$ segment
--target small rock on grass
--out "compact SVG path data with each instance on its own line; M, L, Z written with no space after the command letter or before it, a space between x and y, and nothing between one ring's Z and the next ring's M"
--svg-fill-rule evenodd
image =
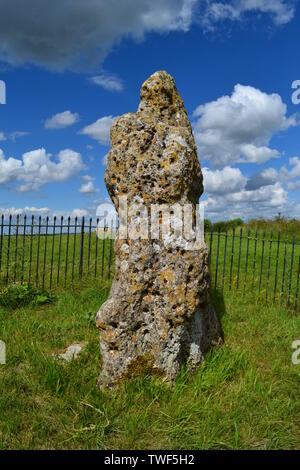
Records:
M51 354L56 359L62 360L66 362L72 362L72 359L77 360L79 355L86 346L86 343L77 343L70 345L64 352L59 354L55 353Z

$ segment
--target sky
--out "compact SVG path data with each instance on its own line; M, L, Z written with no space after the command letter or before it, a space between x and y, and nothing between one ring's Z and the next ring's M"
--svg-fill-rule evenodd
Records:
M204 204L206 218L221 220L232 218L273 217L280 214L300 219L300 157L299 142L300 120L300 6L297 0L234 0L225 2L205 0L64 0L26 0L26 10L23 0L0 0L0 104L0 125L0 213L48 215L95 216L97 205L109 198L103 181L109 144L109 131L114 119L122 114L137 111L141 84L157 70L165 70L173 76L190 117L204 178L204 193L201 200Z

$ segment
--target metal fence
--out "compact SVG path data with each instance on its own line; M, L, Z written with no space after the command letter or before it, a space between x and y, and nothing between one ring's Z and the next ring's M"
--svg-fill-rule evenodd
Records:
M52 290L58 286L67 286L87 276L100 280L113 278L114 269L114 252L113 248L114 228L102 229L105 235L100 238L97 234L99 220L80 218L53 218L9 216L5 218L2 214L0 221L0 283L5 284L18 282L31 284ZM288 307L298 309L300 266L300 244L295 238L279 232L267 231L257 231L242 228L223 232L206 232L205 237L209 252L213 288L244 293L249 292L256 297L263 298L266 302L275 301L285 302Z

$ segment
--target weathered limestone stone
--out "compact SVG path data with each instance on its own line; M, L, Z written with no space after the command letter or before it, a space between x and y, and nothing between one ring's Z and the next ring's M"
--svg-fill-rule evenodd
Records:
M98 386L111 385L124 377L145 371L158 374L171 380L175 378L182 364L187 362L191 368L198 366L211 346L220 342L220 328L213 307L209 304L210 274L208 264L208 254L205 245L196 249L187 249L172 236L167 239L133 239L129 235L115 240L116 265L115 276L108 300L102 306L97 315L96 322L100 332L100 345L102 357L102 369ZM141 203L150 209L151 204L191 204L195 217L196 205L203 191L202 175L191 127L184 105L172 77L163 71L154 73L142 86L140 104L137 112L125 114L117 119L111 130L111 145L105 177L105 183L113 202L120 216L119 196L127 196L129 206L134 204L137 211ZM136 211L129 212L129 226L137 218Z

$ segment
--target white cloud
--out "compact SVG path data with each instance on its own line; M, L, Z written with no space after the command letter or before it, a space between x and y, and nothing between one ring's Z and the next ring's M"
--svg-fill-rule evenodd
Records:
M54 210L47 207L39 208L32 206L26 206L22 208L8 207L0 207L0 213L7 217L11 215L15 218L18 214L21 218L25 216L30 217L32 216L46 218L44 217L49 217L50 220L55 216L59 218L63 216L65 220L70 216L72 220L76 217L80 218L90 215L88 210L84 209L76 208L68 212L69 211Z
M113 45L119 43L123 37L141 40L145 34L151 32L164 33L171 31L188 31L193 20L193 8L196 4L197 0L91 0L53 0L49 2L43 2L35 0L27 0L25 13L22 0L0 0L0 60L14 64L20 64L28 62L57 69L75 66L83 68L98 66L104 59Z
M247 180L245 176L241 173L240 169L236 168L228 167L223 168L225 169L213 171L207 168L203 168L202 170L204 182L204 190L206 193L221 194L226 194L230 192L234 193L240 191L245 188Z
M299 191L300 189L300 179L294 182L291 182L287 183L287 188L291 191Z
M101 159L103 165L106 166L108 161L108 153L106 154L102 157L102 161Z
M99 119L95 122L83 128L79 133L85 135L89 136L91 138L97 140L101 144L105 145L109 145L110 141L110 129L116 118L117 117L109 116L105 116Z
M79 209L74 209L72 212L72 216L75 217L79 218L88 216L88 211L84 209L81 209L77 208Z
M207 7L202 18L202 23L207 30L214 30L216 24L226 20L237 21L243 21L248 13L267 14L270 16L275 25L284 25L293 19L295 12L295 6L293 1L277 0L230 0L232 1L221 2L207 1Z
M279 171L271 167L266 169L259 173L254 175L248 180L247 185L247 189L254 190L252 189L257 189L263 186L272 185L277 182L283 183L287 184L287 188L293 190L297 189L299 185L299 182L293 181L300 177L300 159L297 157L293 157L289 159L289 164L292 169L287 169L284 164Z
M88 175L86 175L81 178L86 182L82 184L79 190L79 192L83 193L84 194L95 194L99 192L99 189L95 188L93 181L95 179Z
M95 84L102 87L107 90L110 91L122 91L124 87L122 80L120 79L116 76L112 74L104 73L101 74L96 76L90 77L90 81Z
M95 188L94 183L91 181L83 184L82 184L79 190L79 192L86 194L94 194L100 191L98 190L100 189Z
M28 215L41 216L46 216L50 214L51 212L52 211L48 208L37 208L33 206L26 206L22 208L8 207L10 208L0 208L0 213L4 215L6 217L10 215L15 216L19 215L20 216Z
M21 191L33 191L38 189L44 184L52 182L57 182L66 181L84 169L84 165L80 154L70 149L61 150L57 157L57 163L51 159L51 154L47 154L45 148L41 148L23 154L22 160L17 159L10 157L7 160L0 148L0 184L3 184L14 181L22 182L18 188Z
M72 113L72 112L68 110L63 112L62 112L55 115L45 121L45 128L50 129L62 129L73 125L79 121L79 117L78 113Z
M30 134L29 132L23 131L14 131L7 136L2 132L0 132L0 141L4 141L8 139L15 141L16 139Z
M276 184L262 187L256 190L248 190L244 189L239 192L231 193L224 195L211 196L203 202L205 211L205 217L220 220L220 219L225 220L232 218L240 217L246 220L250 218L256 218L260 216L270 218L281 212L287 213L290 204L288 200L288 192L282 187L281 183L274 183Z
M198 118L193 125L195 137L199 152L200 159L210 160L215 167L219 167L238 162L262 163L272 158L280 157L280 153L275 149L269 148L269 144L273 135L280 131L287 130L289 127L299 125L295 115L286 117L287 108L278 94L268 94L250 86L245 86L237 84L231 96L224 96L214 101L198 106L194 112L194 116Z
M22 166L22 161L10 157L6 159L2 150L0 148L0 184L4 184L17 179L17 178L20 173Z
M26 131L15 131L10 134L10 138L13 142L14 141L18 138L19 138L29 135L30 133Z

